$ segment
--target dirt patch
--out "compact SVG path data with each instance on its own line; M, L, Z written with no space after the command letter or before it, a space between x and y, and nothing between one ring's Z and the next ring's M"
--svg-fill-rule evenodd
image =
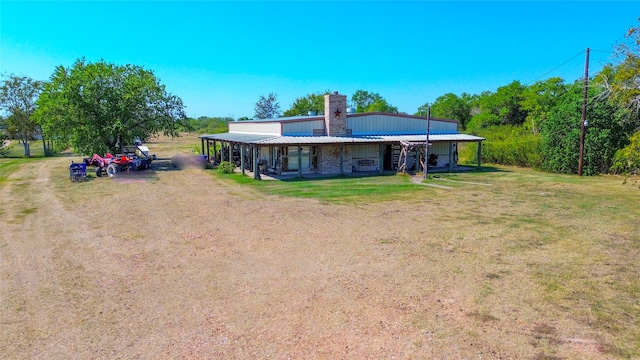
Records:
M199 169L175 170L165 161L147 181L115 181L105 178L79 183L68 182L68 159L58 158L24 165L3 184L0 250L1 308L0 353L9 358L380 358L596 358L603 356L600 345L614 336L596 329L575 313L566 313L544 293L545 286L533 275L542 272L558 251L543 232L543 228L524 220L534 216L546 219L526 197L513 197L510 190L493 186L491 194L481 192L487 187L448 191L407 202L370 203L365 206L334 205L312 200L273 196L219 179ZM155 150L164 160L172 157L172 145L158 142ZM562 218L562 208L557 209L555 219ZM535 238L534 245L519 240Z

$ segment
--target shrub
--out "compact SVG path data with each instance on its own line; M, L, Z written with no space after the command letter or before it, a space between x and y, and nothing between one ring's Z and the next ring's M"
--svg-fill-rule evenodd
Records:
M611 170L613 173L626 174L640 174L640 131L638 131L630 137L630 144L616 152L614 158Z
M483 144L482 153L482 162L514 166L537 168L541 166L540 145L540 137L528 131L523 126L509 125L503 125L501 126L493 126L481 129L476 129L473 134L486 138ZM477 162L477 146L469 146L465 144L459 151L461 162L473 163Z
M223 174L230 174L234 173L236 167L234 163L225 161L222 161L218 166L218 170L217 168L218 173Z

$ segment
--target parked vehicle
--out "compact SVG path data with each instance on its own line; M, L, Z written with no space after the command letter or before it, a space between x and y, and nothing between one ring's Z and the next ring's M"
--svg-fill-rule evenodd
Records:
M115 156L109 153L102 157L95 153L91 158L84 158L84 164L96 167L95 172L97 177L102 177L105 172L108 177L113 178L118 172L125 171L134 171L148 169L151 167L151 162L156 159L156 155L149 155L147 146L134 145L130 146L124 146L122 149L123 154L118 154Z

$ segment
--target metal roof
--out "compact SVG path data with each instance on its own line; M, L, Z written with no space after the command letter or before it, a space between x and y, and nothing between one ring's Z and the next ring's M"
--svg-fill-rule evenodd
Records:
M211 134L198 136L201 138L211 140L217 140L234 142L243 143L258 143L264 140L269 139L276 137L280 137L278 135L260 134L234 133L221 133L217 134Z
M325 118L324 114L318 114L314 115L303 115L284 117L244 120L236 121L240 123L251 123L274 122L289 122L322 120ZM399 117L426 120L426 117L401 113L379 112L368 112L366 113L347 113L347 118L354 117L363 117L379 115L383 115L395 117ZM430 117L431 121L440 121L460 123L461 121L454 119Z
M202 135L200 138L212 140L216 140L263 145L295 145L306 144L310 145L333 144L338 144L391 143L403 141L412 142L426 142L426 134L416 135L391 135L369 136L353 136L349 137L333 136L282 136L253 134L231 133L221 133L223 134ZM435 134L429 136L429 143L446 142L479 142L485 140L485 138L464 134Z

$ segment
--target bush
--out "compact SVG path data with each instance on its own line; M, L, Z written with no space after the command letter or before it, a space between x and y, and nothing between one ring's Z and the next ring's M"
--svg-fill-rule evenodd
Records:
M562 103L554 108L549 117L541 126L543 163L544 170L559 173L576 174L578 170L580 141L582 97L580 94L568 94ZM583 165L583 175L596 175L609 172L613 163L616 152L627 144L628 140L616 109L608 103L601 101L593 101L587 108L588 126L585 130Z
M8 142L4 142L6 141L6 137L0 128L0 157L8 156L10 148L8 145Z
M223 161L218 166L218 170L217 168L218 173L223 174L233 174L236 168L235 164L231 162Z
M540 137L528 131L523 126L509 125L504 125L500 126L493 126L481 129L476 129L473 134L479 136L486 138L483 144L482 153L482 162L514 166L538 168L541 166L540 145ZM464 146L459 149L461 162L473 163L477 162L477 146Z
M640 174L640 130L630 137L630 144L616 152L614 158L611 170L613 173L624 174Z

